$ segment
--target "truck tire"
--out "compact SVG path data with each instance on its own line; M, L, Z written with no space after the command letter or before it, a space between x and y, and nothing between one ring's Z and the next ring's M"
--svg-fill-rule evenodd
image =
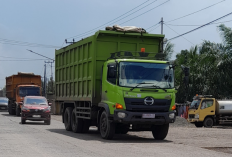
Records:
M72 108L71 107L67 107L64 114L64 122L65 128L67 131L71 131L72 129L71 124L71 120Z
M164 140L166 137L168 133L169 128L169 124L163 124L165 125L161 125L153 126L152 128L152 132L154 139L159 140Z
M90 124L90 120L88 119L83 119L83 126L82 133L87 133L89 130Z
M21 118L21 124L25 124L26 122L27 121Z
M212 128L212 127L214 123L212 118L208 117L206 118L205 119L203 123L204 127L208 128Z
M71 121L72 131L75 133L81 133L83 128L83 119L79 118L76 118L75 111L74 109L73 109L71 117Z
M115 123L109 121L108 116L106 112L107 111L103 111L100 118L100 133L103 139L112 139L115 133Z
M8 104L8 111L11 116L12 114L12 105L10 104Z
M197 127L203 127L203 123L201 122L196 122L195 125Z
M16 116L20 116L20 109L16 107Z

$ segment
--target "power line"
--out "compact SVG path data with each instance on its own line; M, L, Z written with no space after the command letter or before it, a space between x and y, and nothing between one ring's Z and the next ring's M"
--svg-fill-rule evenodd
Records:
M119 24L121 25L132 20L141 16L159 7L163 5L169 1L171 0L168 0L166 1L165 2L160 4L160 5L157 6L152 8L153 9L149 9L149 10L134 17L122 23ZM126 15L125 19L127 17ZM84 34L83 36L85 36ZM81 35L80 37L82 37ZM137 11L136 10L136 12L137 12ZM120 20L121 20L121 19L120 18ZM119 21L119 20L118 19L118 21ZM116 22L117 22L117 21L116 20Z
M159 27L160 27L158 24L158 26L148 32L151 32L155 30Z
M88 31L81 34L80 34L67 38L68 39L83 35L84 34L91 32L93 32L93 31L102 27L105 26L105 25L110 23L123 16L134 10L139 7L148 2L150 0L148 0L146 1L132 9L125 13L117 17L112 20L97 27Z
M46 59L31 59L29 60L0 60L1 61L39 61L43 60L44 61Z
M187 32L177 36L170 39L168 40L172 40L187 34L199 29L211 24L212 23L221 19L232 14L232 12L230 13L225 15L217 19L203 25L201 25L201 26Z
M147 28L145 29L147 30L151 29L151 28L156 26L161 23L159 21L158 23L154 25Z
M134 19L147 13L161 6L171 0L168 0L166 1L163 3L162 3L159 5L151 9L150 9L147 11L141 14L137 15L137 16L126 21L120 24L120 25L130 21Z
M37 47L52 48L60 48L59 46L49 45L34 43L32 43L21 41L12 40L0 38L0 43L4 44L17 45L22 46Z
M172 24L168 24L164 23L167 25L176 26L202 26L200 25L178 25ZM219 22L215 23L210 23L213 24L217 24L224 23L231 22L232 20L230 20L228 21Z
M165 23L167 23L178 20L180 19L191 15L204 10L216 5L225 1L226 0L223 0L219 2L214 4L207 7L194 12L180 17L169 21L167 22Z
M166 26L177 34L180 35L180 34L167 25L165 23L164 25ZM193 45L194 45L194 44L184 37L182 35L182 39L183 38L187 41Z
M55 61L55 60L45 56L35 52L31 50L26 49L29 51L36 54L46 58L51 60Z
M33 59L31 60L36 59L37 61L37 58L22 58L12 57L4 56L0 56L0 57L5 58L20 59ZM42 60L44 60L43 58Z

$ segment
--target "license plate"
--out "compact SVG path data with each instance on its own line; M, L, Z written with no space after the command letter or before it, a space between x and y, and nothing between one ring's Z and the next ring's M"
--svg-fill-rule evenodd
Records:
M142 114L142 118L155 118L155 114Z
M42 116L40 115L33 115L32 117L36 118L40 118Z

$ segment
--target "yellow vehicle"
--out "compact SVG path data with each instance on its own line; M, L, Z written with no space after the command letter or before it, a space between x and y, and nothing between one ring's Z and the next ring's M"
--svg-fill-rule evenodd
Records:
M190 123L194 123L196 127L202 127L202 126L210 128L210 127L227 123L232 123L232 100L217 100L211 96L202 95L198 95L194 97L192 102L189 108L188 115L188 119L187 119Z

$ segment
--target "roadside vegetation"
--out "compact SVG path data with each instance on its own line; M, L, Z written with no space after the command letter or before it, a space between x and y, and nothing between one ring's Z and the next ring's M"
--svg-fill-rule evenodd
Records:
M222 39L222 43L215 43L208 41L204 41L198 46L192 47L188 50L183 50L176 55L175 65L177 65L175 69L175 86L178 90L176 97L176 102L184 102L184 97L185 93L183 81L184 75L181 70L180 65L184 65L190 67L189 90L188 97L188 101L191 101L193 96L197 94L212 95L217 99L232 98L232 80L231 82L232 74L232 67L231 69L232 61L232 32L231 28L227 27L223 24L218 26L218 30L220 34Z

